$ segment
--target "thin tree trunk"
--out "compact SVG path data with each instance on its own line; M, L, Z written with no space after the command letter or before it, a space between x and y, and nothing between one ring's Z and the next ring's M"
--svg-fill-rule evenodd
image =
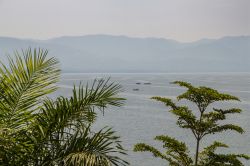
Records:
M195 157L195 166L197 166L198 162L199 150L199 148L200 138L197 138L196 152Z
M195 166L199 165L198 164L199 150L199 146L201 138L199 137L201 136L199 132L197 135L197 143L196 147L195 162ZM199 110L201 114L200 115L200 120L199 120L201 124L202 120L203 114L205 110L206 109L199 106Z

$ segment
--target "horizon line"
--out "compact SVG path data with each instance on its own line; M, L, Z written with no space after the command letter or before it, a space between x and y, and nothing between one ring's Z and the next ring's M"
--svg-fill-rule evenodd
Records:
M163 37L155 37L151 36L145 37L141 37L126 35L122 35L104 34L100 34L96 33L98 34L94 34L76 35L66 35L51 37L46 38L46 39L28 38L23 37L5 36L0 36L0 38L9 38L21 40L27 40L42 41L46 41L60 38L71 37L79 37L96 36L104 36L117 37L121 37L135 39L152 39L167 40L171 40L175 42L182 43L193 43L198 42L204 40L218 40L229 37L250 37L250 33L249 35L228 35L215 38L212 38L204 37L197 40L191 41L181 41L174 39Z

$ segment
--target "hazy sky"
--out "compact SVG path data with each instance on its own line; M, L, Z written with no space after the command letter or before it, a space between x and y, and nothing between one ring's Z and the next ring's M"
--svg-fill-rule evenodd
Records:
M44 39L58 36L71 35L102 34L123 35L139 37L161 37L175 39L181 41L191 41L203 38L217 38L229 35L250 35L250 0L0 0L0 36L6 36L28 38Z

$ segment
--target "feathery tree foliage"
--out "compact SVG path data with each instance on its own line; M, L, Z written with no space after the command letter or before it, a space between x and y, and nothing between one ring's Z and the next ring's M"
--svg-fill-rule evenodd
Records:
M78 166L95 166L128 165L128 163L119 157L126 154L122 146L119 138L111 128L104 128L96 132L91 129L91 125L95 122L97 115L96 109L103 111L108 106L121 106L125 100L116 96L121 91L121 86L104 80L97 80L90 86L85 87L81 85L78 87L74 87L72 96L68 98L61 96L55 99L49 99L46 95L54 92L57 88L56 84L59 80L60 72L58 62L55 58L47 58L48 51L41 49L27 49L21 53L15 52L15 58L9 57L9 67L1 62L0 73L0 155L0 165L17 166L15 165L39 166L43 165L50 166Z
M220 132L231 130L241 134L245 131L241 127L233 124L229 124L221 123L221 121L225 120L227 115L238 113L241 113L241 109L235 108L228 109L226 110L213 108L212 110L207 110L208 106L215 102L234 100L239 101L237 97L226 94L220 93L216 90L206 87L194 87L189 83L180 81L172 82L182 87L187 88L187 91L177 97L177 100L187 100L193 103L197 106L198 112L198 116L191 110L186 106L180 106L175 103L170 99L162 97L152 97L152 99L159 101L165 104L166 106L171 108L170 112L174 114L178 118L177 125L181 128L189 129L192 133L196 141L196 149L194 158L190 157L188 148L186 144L168 136L163 135L155 137L155 140L163 142L163 146L166 150L165 154L161 152L152 146L148 145L144 143L139 143L134 146L134 151L146 152L150 152L156 157L158 157L168 161L170 166L241 166L244 164L241 162L241 158L249 160L250 158L247 154L220 154L215 152L216 149L222 147L227 148L228 146L226 144L216 141L211 145L207 147L200 151L200 141L207 135L211 134L222 133Z

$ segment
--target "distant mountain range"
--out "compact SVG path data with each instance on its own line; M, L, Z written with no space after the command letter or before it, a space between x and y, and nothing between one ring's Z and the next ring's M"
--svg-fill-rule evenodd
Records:
M49 55L54 56L60 60L62 68L64 72L250 72L250 36L226 37L218 39L205 39L189 43L183 43L171 40L160 38L134 38L123 36L99 35L86 35L88 36L66 37L62 37L45 40L39 40L21 39L5 37L0 37L0 57L4 62L6 59L6 54L12 54L14 50L24 49L29 47L33 48L37 47L49 49Z

